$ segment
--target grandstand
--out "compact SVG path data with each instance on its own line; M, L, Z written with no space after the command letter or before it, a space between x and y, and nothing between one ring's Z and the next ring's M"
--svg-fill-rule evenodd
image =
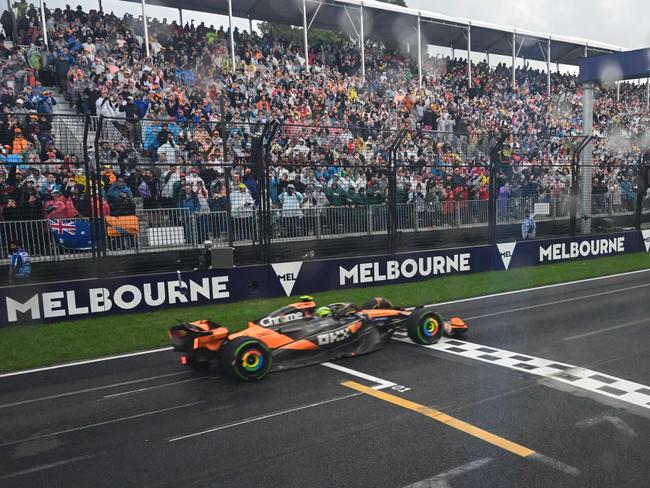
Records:
M369 1L339 0L328 2L298 2L295 11L271 9L272 1L232 2L233 15L316 28L341 27L340 18L348 19L350 36L331 43L294 41L253 32L162 22L150 18L146 29L138 18L59 8L45 9L44 20L34 5L17 12L16 29L4 28L0 137L3 147L0 192L2 253L12 237L25 242L36 262L78 261L79 257L136 256L142 271L160 269L160 251L187 250L194 257L207 239L217 247L235 248L235 262L299 258L315 249L319 255L478 242L518 236L525 211L536 211L540 236L576 232L581 218L576 208L578 159L582 146L581 90L576 76L551 69L551 64L577 64L582 56L618 51L617 47L595 42L502 28ZM592 177L594 230L635 225L639 167L648 148L649 84L597 85L594 106L594 135ZM514 55L511 66L429 54L422 44ZM414 47L386 46L377 34L390 31L389 24L409 24ZM231 2L194 2L165 2L166 6L226 14ZM546 62L547 71L515 66L516 56Z

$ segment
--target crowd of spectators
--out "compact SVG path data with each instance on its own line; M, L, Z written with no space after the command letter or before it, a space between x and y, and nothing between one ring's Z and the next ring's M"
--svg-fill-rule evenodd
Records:
M50 87L57 86L66 102L79 113L107 118L98 149L106 214L133 215L137 196L146 208L174 207L200 213L226 209L229 196L233 216L248 215L259 202L258 179L251 163L252 139L268 121L283 124L270 145L269 197L286 219L300 217L304 208L336 206L351 207L386 202L389 183L387 167L389 147L397 129L409 129L397 151L397 202L421 205L488 199L488 142L497 131L512 134L500 154L498 184L500 201L528 197L544 201L567 196L571 179L570 158L581 130L581 90L574 75L552 72L550 98L546 93L546 73L528 67L516 69L517 88L510 87L511 67L475 62L468 85L466 59L426 56L421 87L417 80L417 62L408 54L369 42L365 52L366 78L362 80L357 45L344 41L310 45L308 70L302 46L285 39L234 30L236 67L232 69L227 30L210 26L151 20L149 28L151 58L144 56L142 24L138 18L70 8L46 10L49 49L44 47L37 8L22 1L17 4L17 33L2 22L6 38L14 43L0 46L0 145L0 206L4 220L88 216L94 203L85 191L86 177L80 154L63 154L55 141L52 119L58 105ZM594 147L593 194L609 196L596 204L628 210L636 197L636 172L650 124L644 86L623 84L619 98L612 87L597 87L594 115L595 133L601 137ZM223 168L232 167L228 183Z

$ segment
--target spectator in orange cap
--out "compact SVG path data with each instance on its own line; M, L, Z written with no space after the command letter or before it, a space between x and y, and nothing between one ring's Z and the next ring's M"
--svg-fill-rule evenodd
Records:
M21 154L29 149L29 144L27 140L23 135L21 128L16 127L14 130L14 135L12 147L12 154Z

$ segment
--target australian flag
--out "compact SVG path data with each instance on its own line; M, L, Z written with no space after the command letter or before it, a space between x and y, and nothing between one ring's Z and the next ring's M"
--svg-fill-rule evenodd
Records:
M64 249L75 250L90 250L94 247L91 240L90 223L85 220L49 220L48 222L48 226L55 240L60 247Z

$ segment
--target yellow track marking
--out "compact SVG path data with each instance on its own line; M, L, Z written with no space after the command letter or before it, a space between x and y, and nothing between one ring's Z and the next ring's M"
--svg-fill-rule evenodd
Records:
M376 390L352 381L345 381L342 385L357 391L429 417L433 419L477 438L520 456L525 457L535 454L535 451L496 435L477 427L448 415L440 411L405 399L379 390Z

